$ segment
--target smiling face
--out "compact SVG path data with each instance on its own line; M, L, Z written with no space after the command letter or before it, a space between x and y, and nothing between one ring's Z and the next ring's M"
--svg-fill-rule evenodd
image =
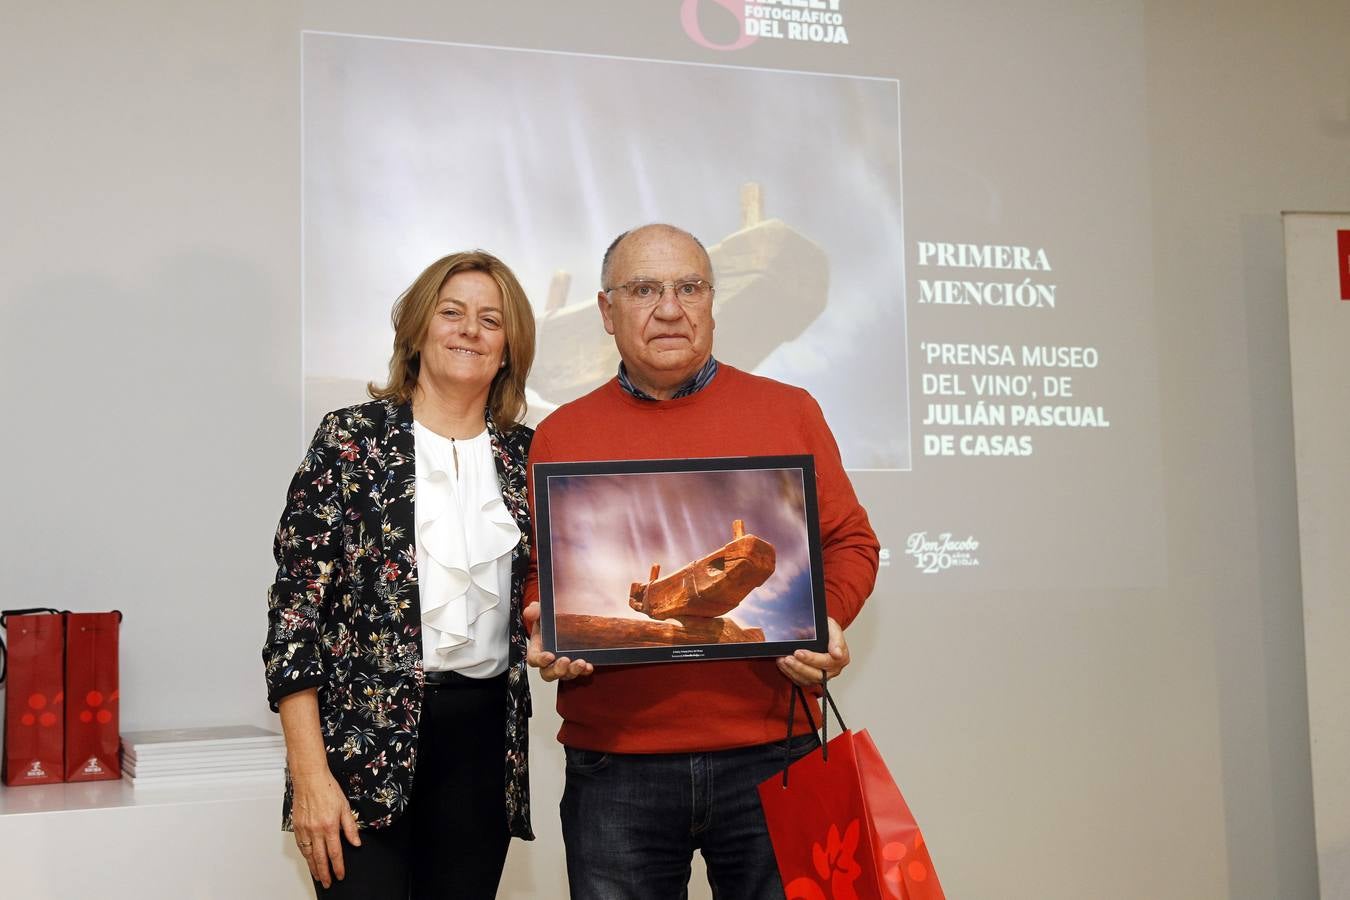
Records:
M671 290L665 290L656 305L644 308L634 303L622 289L599 292L598 303L606 331L613 336L629 377L637 387L657 399L665 399L697 373L711 355L714 325L711 298L702 303L682 304ZM606 288L611 289L638 279L666 282L700 279L712 283L713 275L707 253L689 235L669 227L651 226L630 232L613 251Z
M446 280L439 291L435 307L420 349L419 387L442 396L461 395L467 391L469 396L486 398L494 378L501 369L506 343L503 302L499 288L491 276L480 270L458 272Z

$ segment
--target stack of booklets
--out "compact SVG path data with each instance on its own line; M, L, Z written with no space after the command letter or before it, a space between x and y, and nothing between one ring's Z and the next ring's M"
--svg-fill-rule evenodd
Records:
M137 787L156 786L218 785L241 782L282 782L285 762L285 748L282 736L255 726L226 726L130 732L121 735L123 777Z

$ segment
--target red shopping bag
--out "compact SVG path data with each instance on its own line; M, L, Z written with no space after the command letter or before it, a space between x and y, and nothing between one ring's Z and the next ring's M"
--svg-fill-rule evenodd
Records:
M946 900L922 834L869 734L848 731L834 709L843 733L784 769L783 774L765 781L758 788L787 900ZM801 689L795 687L789 714L789 740L796 699ZM827 690L824 705L835 708ZM801 700L811 718L804 694Z
M4 783L10 786L54 783L63 781L63 684L64 618L53 609L31 609L0 612L0 624L7 632L7 647L0 643L0 650L4 650L4 670L0 672L0 680L6 680L3 760L0 766Z
M115 779L121 778L119 751L119 692L118 633L122 615L119 611L98 613L66 613L65 693L65 780L72 782Z

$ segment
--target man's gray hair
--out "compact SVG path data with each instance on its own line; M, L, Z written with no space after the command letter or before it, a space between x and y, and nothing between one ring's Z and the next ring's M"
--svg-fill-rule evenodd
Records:
M610 244L603 255L601 276L602 288L607 291L617 286L611 283L611 270L613 257L620 244L628 237L638 232L650 229L663 229L685 236L694 242L700 249L708 260L710 274L711 272L711 260L706 248L698 238L686 230L666 223L651 223L621 232Z

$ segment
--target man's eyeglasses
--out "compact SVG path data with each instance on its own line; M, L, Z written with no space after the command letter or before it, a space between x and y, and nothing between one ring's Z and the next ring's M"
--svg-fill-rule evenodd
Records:
M653 306L663 297L666 290L671 290L680 304L693 306L707 301L713 296L714 286L702 279L692 279L669 282L663 282L652 279L636 279L613 288L607 289L604 293L611 294L619 291L631 305L642 307Z

